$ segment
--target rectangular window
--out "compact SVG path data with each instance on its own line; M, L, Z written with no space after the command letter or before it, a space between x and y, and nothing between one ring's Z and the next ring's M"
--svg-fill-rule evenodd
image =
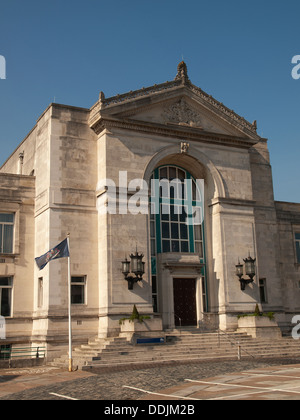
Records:
M38 278L38 308L42 308L43 306L43 277L39 277L41 278Z
M259 283L260 299L261 303L267 303L267 293L266 280L265 278L261 278L260 280L259 278Z
M300 233L295 233L295 237L296 253L297 263L300 264Z
M152 276L152 296L153 310L156 314L158 311L158 303L157 286L157 278L156 276Z
M84 276L72 276L71 279L71 304L77 305L78 304L85 304L86 294L86 277Z
M13 253L13 237L14 219L14 215L9 213L0 213L0 253L3 254L9 254Z
M195 251L202 259L204 256L203 244L202 225L196 225L195 223L194 228L195 247Z
M12 292L13 281L12 277L0 277L0 315L4 317L9 317L11 316L11 312Z

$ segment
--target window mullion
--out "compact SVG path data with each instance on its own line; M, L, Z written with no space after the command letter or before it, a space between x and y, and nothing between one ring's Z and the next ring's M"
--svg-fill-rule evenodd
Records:
M187 183L188 189L187 187L186 189L187 197L187 201L185 204L187 208L188 212L187 210L188 216L191 216L192 216L193 212L192 201L192 188L188 188L190 187L191 187L191 175L188 173L186 173L186 178L189 182ZM189 222L191 221L189 220L188 226L189 236L189 248L191 253L195 253L194 240L194 228L193 223Z

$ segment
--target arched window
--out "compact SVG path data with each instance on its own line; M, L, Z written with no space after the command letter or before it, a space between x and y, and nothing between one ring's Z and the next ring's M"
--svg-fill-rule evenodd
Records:
M157 272L156 267L157 259L157 255L161 253L198 253L201 264L205 264L204 218L204 194L202 181L196 181L188 171L180 167L167 165L155 169L151 177L151 192L150 225L151 255L154 311L157 306L155 302L157 300L156 291Z
M198 253L200 258L204 258L203 217L203 191L201 187L187 171L181 168L173 166L162 166L154 171L151 178L151 208L150 212L151 250L152 256L163 252Z

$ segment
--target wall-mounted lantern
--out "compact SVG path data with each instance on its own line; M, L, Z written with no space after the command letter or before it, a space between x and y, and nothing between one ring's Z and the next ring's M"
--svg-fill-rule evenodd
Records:
M126 281L128 282L128 290L132 290L133 288L134 283L139 282L137 281L142 281L142 277L145 272L145 262L142 261L144 256L142 253L140 255L136 250L136 253L130 255L130 262L125 256L125 260L122 263L122 272ZM132 273L134 275L129 275Z
M255 271L255 263L256 259L251 258L250 254L247 258L243 259L243 260L245 264L241 264L239 260L236 266L236 276L238 277L241 284L241 290L244 291L246 286L254 281ZM245 273L249 278L245 279L243 278L244 272L244 265L245 267Z

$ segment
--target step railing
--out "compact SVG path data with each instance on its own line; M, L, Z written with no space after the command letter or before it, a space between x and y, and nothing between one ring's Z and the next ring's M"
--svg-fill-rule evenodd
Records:
M245 347L241 345L239 340L237 340L233 339L231 335L229 335L226 331L219 329L218 328L218 333L219 345L220 347L220 334L222 334L224 338L225 338L230 342L232 346L236 346L237 348L238 356L238 360L241 360L242 356L242 352L246 353L249 356L254 359L255 359L255 356L254 356L244 348Z
M174 312L174 316L179 320L180 328L182 327L182 319L175 313Z
M231 334L230 334L216 326L213 322L206 317L206 316L207 314L202 312L203 319L205 319L206 318L205 323L201 322L201 327L199 323L199 327L205 329L209 331L213 331L217 332L218 336L218 346L221 347L221 344L220 339L221 335L233 346L237 348L237 354L238 360L241 360L242 356L242 352L246 353L249 356L255 360L255 356L254 356L241 345L239 340L234 339Z
M42 347L12 347L14 348L10 348L0 349L0 360L9 360L17 358L34 358L38 359L41 358L45 358L46 352L46 348Z

